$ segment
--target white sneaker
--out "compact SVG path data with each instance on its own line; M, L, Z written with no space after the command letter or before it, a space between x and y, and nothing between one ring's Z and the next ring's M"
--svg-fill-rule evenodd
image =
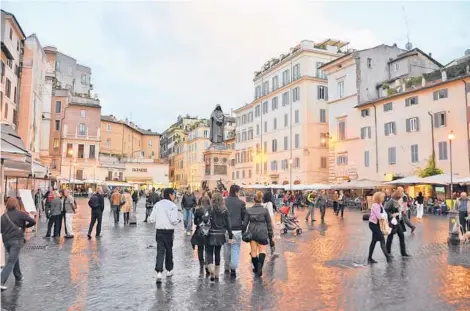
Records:
M3 291L7 289L7 287L5 285L1 285L0 287L1 291Z
M156 282L159 283L161 283L162 279L162 273L161 272L157 272Z
M173 276L173 272L172 271L168 271L167 273L167 277L172 277Z
M187 234L187 236L190 236L191 234L192 233L188 231Z

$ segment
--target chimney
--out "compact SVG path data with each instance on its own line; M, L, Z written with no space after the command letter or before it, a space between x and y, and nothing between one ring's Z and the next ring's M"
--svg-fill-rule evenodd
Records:
M429 53L429 57L432 57L432 53Z

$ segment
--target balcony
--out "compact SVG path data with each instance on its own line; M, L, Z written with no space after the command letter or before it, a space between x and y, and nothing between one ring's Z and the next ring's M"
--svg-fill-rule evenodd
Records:
M99 99L97 99L85 96L81 96L77 94L76 94L72 96L71 100L71 104L74 105L74 104L79 105L93 107L100 107L100 103Z

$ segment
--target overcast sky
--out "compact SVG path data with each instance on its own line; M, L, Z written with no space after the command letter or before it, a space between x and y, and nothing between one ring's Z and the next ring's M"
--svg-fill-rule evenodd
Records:
M2 1L2 9L14 14L27 35L36 33L42 45L54 45L62 52L78 60L81 64L91 67L94 90L100 98L104 114L113 114L121 118L127 117L142 127L162 131L174 121L178 114L208 117L216 104L221 104L225 113L253 100L253 72L257 70L269 59L284 53L304 39L320 41L329 37L349 41L351 48L364 48L383 43L404 47L407 37L403 7L405 8L411 42L444 64L461 55L470 47L470 29L468 21L470 14L470 2L443 2L427 3L421 2L391 3L347 2L323 3L291 0L282 2L270 0L266 1L124 2L103 2L99 1L79 2L70 1L50 2Z

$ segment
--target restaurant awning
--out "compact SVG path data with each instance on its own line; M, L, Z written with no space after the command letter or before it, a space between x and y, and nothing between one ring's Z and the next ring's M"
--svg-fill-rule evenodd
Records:
M423 179L423 183L428 184L444 185L448 185L451 183L450 176L452 175L448 174L441 174L437 175L431 176L424 178ZM457 184L457 180L461 177L453 173L453 178L452 182Z
M47 177L49 172L48 173L48 168L37 161L34 161L33 159L32 166L32 174L34 177L41 178Z
M359 180L353 180L339 184L331 185L331 189L345 190L352 189L372 189L379 188L385 184L381 181L378 181L366 179L361 179Z
M31 159L31 155L24 145L21 139L10 125L6 124L1 124L1 142L0 149L1 159L3 163L4 175L7 177L26 177L30 175L32 170Z
M420 184L424 184L426 183L424 179L417 176L408 176L408 177L397 179L386 183L386 184L391 185L407 185Z

